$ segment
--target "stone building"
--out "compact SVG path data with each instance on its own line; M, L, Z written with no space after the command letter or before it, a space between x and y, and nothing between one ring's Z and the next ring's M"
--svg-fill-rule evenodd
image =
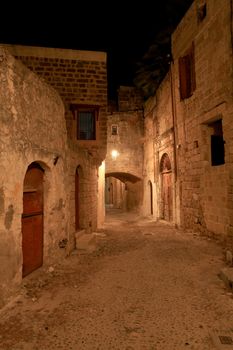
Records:
M106 170L105 197L106 205L116 208L121 208L127 210L133 210L140 211L142 203L142 195L143 147L143 101L141 95L137 89L132 87L121 86L118 91L118 100L117 107L113 108L110 104L107 125L108 143L107 141Z
M75 246L76 239L82 232L89 233L102 226L104 219L104 201L107 206L135 211L140 214L167 221L177 226L212 233L226 239L230 245L233 234L233 39L232 0L214 0L195 0L172 35L172 59L168 73L153 96L144 103L138 89L123 86L119 88L117 106L109 105L107 112L107 88L106 53L96 52L4 45L0 45L0 162L1 166L0 179L0 261L1 280L0 289L0 307L21 283L22 278L43 264L50 264L69 253Z
M17 46L0 45L0 134L0 162L2 170L0 174L0 211L1 219L0 226L1 234L0 253L1 265L0 304L4 303L7 298L20 285L22 278L42 265L47 265L68 254L75 246L75 237L80 231L88 233L102 226L104 219L104 161L106 153L107 78L106 69L106 54L101 52L93 52Z
M144 209L148 213L153 205L155 218L161 218L184 227L204 231L208 231L226 238L232 236L233 214L232 179L233 161L232 155L233 145L233 74L233 56L232 52L233 44L232 2L228 0L221 0L221 7L218 0L195 0L186 14L179 24L172 36L172 60L170 70L157 91L155 96L150 98L145 104L145 116L144 171L146 175L144 179Z

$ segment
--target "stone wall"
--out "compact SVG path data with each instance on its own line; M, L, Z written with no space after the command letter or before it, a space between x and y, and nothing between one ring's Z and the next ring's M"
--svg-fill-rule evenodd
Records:
M44 169L44 237L43 260L46 265L66 255L67 251L59 246L60 241L68 239L67 220L67 202L65 173L67 168L66 158L67 146L67 138L63 103L57 92L42 81L22 64L14 59L4 48L0 48L0 146L0 162L1 166L0 179L0 232L1 236L0 245L0 268L1 274L0 297L0 307L20 283L22 278L22 231L21 220L23 209L23 185L26 172L28 167L31 163L36 162Z
M94 153L100 164L105 157L106 151L106 139L107 141L106 128L107 96L107 80L106 53L102 52L82 51L76 50L47 48L39 47L30 47L15 45L4 45L13 55L58 91L64 103L66 111L66 120L68 136L71 139L80 147L90 150ZM79 141L74 139L74 125L73 116L70 110L70 104L91 105L100 107L97 125L97 141Z
M142 177L142 170L143 154L142 150L143 140L143 123L142 112L117 112L109 115L108 120L107 133L108 131L108 141L106 161L106 173L118 172L122 172L131 174L140 178ZM117 126L117 134L112 136L112 127ZM112 157L112 151L115 150L119 153L116 158Z
M125 184L130 190L123 194L124 202L123 207L129 210L142 205L142 196L141 191L143 171L143 137L144 133L143 126L143 119L142 98L141 101L141 105L139 104L138 91L132 87L121 87L119 90L119 100L122 101L122 105L119 110L115 112L111 109L111 114L108 115L107 131L108 137L106 163L106 174L114 176ZM135 184L139 181L140 185ZM112 153L114 150L116 154ZM139 185L140 190L137 189ZM128 108L132 110L127 110Z
M138 110L142 110L143 100L142 95L139 90L138 90L134 87L125 86L121 86L118 90L118 111L121 112L128 111L126 112Z
M171 163L172 181L172 206L171 210L175 212L175 200L176 196L175 189L175 174L174 143L174 131L173 108L171 94L171 77L169 72L157 90L155 96L150 98L145 104L145 129L144 158L144 170L145 174L144 179L144 214L151 214L156 218L163 218L161 209L163 198L163 190L162 192L163 181L161 171L161 161L166 154L169 158ZM177 224L177 219L176 215L173 215L172 221ZM152 199L152 204L150 203Z
M75 50L46 48L5 45L6 48L18 59L50 85L54 87L60 95L63 101L65 108L65 115L68 139L67 166L68 179L67 192L70 216L69 219L69 231L71 235L70 241L74 247L75 217L75 177L76 169L79 168L82 175L81 179L79 196L80 210L80 229L86 229L88 232L97 229L97 212L100 218L104 213L103 201L97 199L101 196L98 193L98 183L101 179L98 176L98 170L105 158L106 153L107 137L106 115L107 111L107 81L106 54L102 52L81 51ZM96 140L77 140L76 135L76 122L70 108L72 104L86 106L93 106L98 107L99 111L96 123ZM104 183L102 187L104 191Z
M115 177L108 176L106 179L105 201L107 209L108 208L113 208L126 210L126 197L125 199L126 192L125 188L126 188L125 184L121 181Z
M142 214L145 215L151 215L151 214L157 218L158 215L157 210L157 188L156 184L157 182L157 178L155 172L156 168L155 157L156 153L154 148L155 136L154 124L156 99L157 98L153 97L148 100L145 106L144 125L144 141L143 150L144 154L143 165L143 199ZM152 201L152 206L151 205L151 199ZM151 210L152 207L153 205L153 210Z
M157 206L155 217L161 218L161 210L163 190L163 177L161 173L161 163L163 155L167 154L171 163L172 198L173 222L184 227L206 232L210 231L221 236L232 235L233 230L232 173L233 160L232 153L233 126L232 121L233 110L232 67L232 21L230 1L222 0L220 9L218 0L208 0L200 2L196 0L185 15L172 36L172 53L173 61L169 72L158 89L155 96L145 103L144 184L144 207L146 213L150 212L150 187L148 183L152 183L154 200L153 206ZM223 134L225 157L221 164L214 164L213 159L220 148L213 150L212 135L221 136L221 122ZM199 8L205 6L204 16L200 17ZM190 66L181 66L188 57ZM184 88L187 95L183 96ZM153 125L153 132L149 131ZM184 86L184 75L186 85Z
M107 94L106 54L91 52L2 45L0 55L0 72L1 76L0 97L1 148L0 161L2 169L0 177L0 206L2 242L0 249L1 254L2 284L4 292L0 291L0 299L5 300L20 283L22 278L22 230L21 221L23 206L23 186L25 174L29 165L35 163L44 170L44 235L43 264L49 264L55 262L61 257L68 254L75 246L75 231L84 229L88 233L96 230L98 225L102 226L104 219L104 176L102 162L105 158L106 150L107 130L106 126ZM70 109L70 104L90 105L96 107L99 111L96 124L97 132L96 140L77 140L73 135L73 115ZM77 172L79 183L77 188ZM77 216L79 220L77 227Z
M231 14L230 1L226 0L221 1L221 8L218 0L206 0L206 17L199 21L197 15L198 1L195 1L172 35L172 49L174 62L172 69L174 84L174 92L176 109L175 114L177 126L177 144L178 148L177 157L179 178L182 184L181 197L182 224L186 227L211 231L217 234L225 234L232 231L232 194L231 190L232 154L232 137L233 133L232 116L232 47ZM182 99L180 93L179 66L179 58L186 55L192 44L194 48L195 87L190 97ZM212 165L211 156L211 135L213 122L220 120L221 118L222 122L225 153L225 163L221 165Z

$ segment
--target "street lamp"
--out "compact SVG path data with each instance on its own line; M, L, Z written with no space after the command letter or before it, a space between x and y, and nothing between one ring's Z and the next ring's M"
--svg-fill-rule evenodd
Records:
M116 150L112 150L111 155L113 160L117 160L115 159L119 156L119 152Z

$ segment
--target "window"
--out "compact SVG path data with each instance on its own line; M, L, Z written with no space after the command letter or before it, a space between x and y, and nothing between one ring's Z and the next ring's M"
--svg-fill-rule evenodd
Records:
M187 54L182 57L179 58L179 70L180 90L180 97L182 100L190 97L193 93L196 88L195 74L194 53L194 43L193 43L190 49L187 53Z
M118 135L118 126L116 125L112 125L111 128L111 134L114 135Z
M95 139L95 115L93 111L80 111L78 112L77 121L77 139L84 140L91 140Z
M96 123L98 119L98 107L93 106L71 105L71 109L76 123L76 138L79 140L96 140Z
M212 166L215 166L220 165L225 163L225 160L224 143L222 125L222 120L219 120L208 125L211 129L211 162Z

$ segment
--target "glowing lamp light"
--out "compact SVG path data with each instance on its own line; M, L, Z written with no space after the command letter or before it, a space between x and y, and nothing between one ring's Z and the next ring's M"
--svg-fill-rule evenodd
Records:
M111 155L114 160L119 156L119 152L116 150L112 150Z

